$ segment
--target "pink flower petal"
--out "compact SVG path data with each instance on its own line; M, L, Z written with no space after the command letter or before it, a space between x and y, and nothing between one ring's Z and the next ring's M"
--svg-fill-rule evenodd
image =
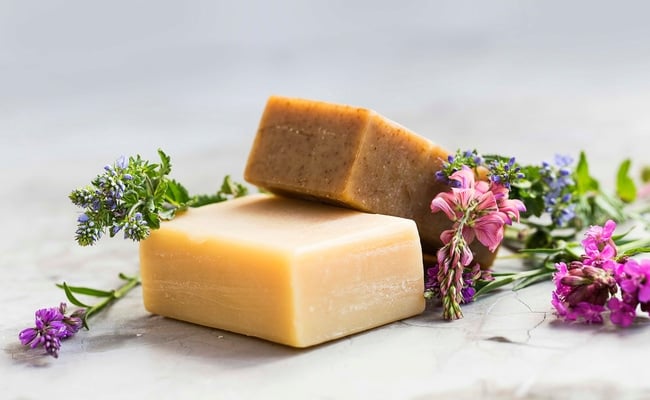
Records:
M459 188L463 189L474 188L475 179L473 171L466 167L464 167L460 170L455 172L449 176L449 179L455 181L459 183Z
M503 239L504 232L503 231L504 222L497 213L493 213L481 217L476 220L474 225L474 229L477 239L492 252L494 252Z
M451 193L447 192L441 192L432 200L431 205L431 209L433 213L440 211L444 212L451 221L454 221L458 218L454 210L454 197Z

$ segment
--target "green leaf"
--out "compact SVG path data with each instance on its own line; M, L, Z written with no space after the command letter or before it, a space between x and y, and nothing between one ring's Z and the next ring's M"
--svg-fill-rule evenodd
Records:
M588 162L584 151L581 151L578 164L577 164L575 172L576 184L577 190L579 195L584 195L591 191L597 191L599 186L597 181L590 176Z
M68 300L73 304L79 307L86 308L91 307L87 305L82 302L76 298L68 285L64 282L61 285L65 293Z
M160 210L158 213L160 220L164 220L168 221L173 219L175 217L176 211L178 209L171 208L169 209Z
M535 283L547 280L553 275L553 271L540 271L539 275L534 275L523 278L513 285L513 290L519 290L529 286Z
M603 193L599 193L598 195L594 197L594 201L595 205L599 208L601 212L605 214L606 218L611 218L619 221L624 220L624 216L623 211L620 204L616 202L613 198L609 197ZM590 224L602 224L603 221L591 221Z
M517 279L516 273L512 275L496 279L490 282L482 287L476 292L475 297L479 297L499 288L511 283Z
M109 297L113 295L113 291L107 291L101 290L85 287L70 286L63 284L57 284L57 287L61 288L65 290L66 285L69 291L73 293L91 296L98 297Z
M158 149L158 153L160 157L161 161L160 169L159 172L159 176L162 177L169 174L171 171L171 160L169 156L161 149Z
M235 197L242 197L248 193L248 189L243 185L239 183L235 182L231 179L230 175L226 175L222 183L220 191L221 193L229 195L233 195Z
M631 257L639 254L650 253L650 247L638 247L640 248L636 248L628 250L619 255L618 257Z
M167 181L167 194L166 192L167 199L174 203L176 205L182 205L188 202L190 199L189 193L185 187L177 181L172 179L172 180Z
M520 253L531 254L557 254L562 252L566 249L560 248L526 248L524 249L520 249L519 251Z
M222 196L215 194L212 195L199 195L192 197L188 202L189 207L199 207L227 200Z
M164 198L167 192L168 187L169 185L169 181L165 180L161 180L156 187L153 195L154 197L154 203L157 205L162 204Z
M630 203L636 200L637 190L636 186L633 180L629 175L629 172L631 163L631 159L625 159L621 164L618 170L616 184L616 191L618 196L622 201L626 203Z

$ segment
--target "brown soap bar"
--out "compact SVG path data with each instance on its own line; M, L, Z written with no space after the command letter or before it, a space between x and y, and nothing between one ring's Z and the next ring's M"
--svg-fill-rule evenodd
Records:
M300 197L330 203L363 211L412 219L416 222L424 251L433 253L441 246L440 233L452 225L444 213L431 213L430 204L435 195L448 187L436 181L435 172L439 170L450 152L369 109L302 99L271 96L268 101L249 157L244 176L248 182L275 193ZM476 246L477 258L483 266L492 265L494 255L480 246Z

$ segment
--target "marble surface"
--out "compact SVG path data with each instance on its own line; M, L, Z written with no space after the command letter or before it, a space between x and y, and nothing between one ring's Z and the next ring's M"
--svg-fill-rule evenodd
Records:
M588 152L594 174L610 185L618 162L630 156L635 172L648 161L650 85L650 27L645 20L650 8L643 2L626 2L610 6L596 2L461 2L427 1L239 2L203 1L25 2L9 0L0 3L0 208L3 212L3 228L0 232L0 303L4 312L0 329L0 398L15 399L91 395L95 398L278 398L359 399L499 398L568 399L650 398L650 384L642 364L649 355L650 319L641 315L630 330L617 330L609 326L580 326L557 323L549 304L551 285L547 282L514 293L507 288L464 308L465 319L451 323L440 321L438 309L430 308L423 315L309 349L298 350L222 331L210 329L147 314L138 289L91 322L91 329L66 342L57 360L20 348L16 334L32 323L34 309L58 304L64 297L55 282L110 288L118 284L118 272L133 273L138 270L137 245L108 239L91 248L78 248L73 239L77 211L65 198L71 189L84 184L118 155L139 153L150 158L160 146L172 156L175 177L195 192L211 192L227 173L239 179L267 96L276 93L366 106L452 149L474 147L485 153L513 154L525 162L539 162L558 153ZM522 268L513 260L500 259L494 268Z

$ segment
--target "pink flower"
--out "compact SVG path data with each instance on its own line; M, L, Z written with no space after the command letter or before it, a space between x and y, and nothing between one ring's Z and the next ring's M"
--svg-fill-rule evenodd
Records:
M630 259L623 265L621 274L619 278L619 282L621 289L625 292L636 295L638 302L643 303L650 301L650 260L643 260L639 262L633 259Z
M492 252L496 251L504 238L504 224L512 224L513 219L519 220L519 213L526 210L521 200L508 200L508 189L499 183L476 182L474 172L466 167L449 175L451 191L439 193L431 202L431 212L442 212L454 223L451 229L443 231L440 238L444 245L437 253L438 265L437 275L438 285L430 281L429 286L436 289L444 304L443 317L447 319L461 318L460 303L467 299L462 292L465 287L463 273L466 268L471 266L474 258L469 246L476 239ZM466 290L465 296L473 291Z
M612 220L608 220L603 227L597 226L592 226L588 229L582 242L586 257L584 261L587 264L601 265L607 261L614 258L617 253L615 244L612 239L612 235L616 227L616 223Z
M557 315L564 320L569 321L575 321L577 317L575 313L571 309L568 304L564 302L562 298L555 290L552 294L552 298L551 303L556 310Z
M455 189L464 189L475 188L475 177L474 173L469 167L464 167L460 170L455 172L448 177L451 182L451 187Z
M588 302L580 302L575 306L573 310L575 314L577 319L580 319L587 323L602 323L603 321L602 313L605 311L605 307L601 305L597 304L593 304Z
M490 189L494 195L499 211L503 214L503 218L506 224L511 225L514 219L518 222L520 218L520 212L525 212L526 208L523 202L517 199L508 199L509 191L505 186L499 183L492 183Z
M617 297L613 297L608 301L607 306L611 310L610 317L611 321L615 324L623 327L627 327L631 325L635 318L636 314L636 306L634 306L618 299Z
M503 228L504 222L500 215L494 213L492 214L487 214L477 219L474 223L473 232L478 240L492 252L494 252L503 240L504 235Z
M455 222L452 232L446 231L440 236L444 244L449 243L450 237L453 231L460 229L463 237L468 245L476 238L493 253L503 240L503 226L509 219L506 214L500 212L494 194L491 190L483 191L485 182L475 183L474 174L469 168L464 168L452 174L449 178L454 184L450 192L441 192L432 200L431 207L432 212L443 211L451 221Z
M589 265L585 265L578 261L574 261L568 265L562 262L556 264L557 271L554 275L553 280L557 288L552 294L551 303L556 310L557 315L565 320L573 321L580 320L589 323L601 323L605 304L612 294L616 293L616 282L611 271Z

